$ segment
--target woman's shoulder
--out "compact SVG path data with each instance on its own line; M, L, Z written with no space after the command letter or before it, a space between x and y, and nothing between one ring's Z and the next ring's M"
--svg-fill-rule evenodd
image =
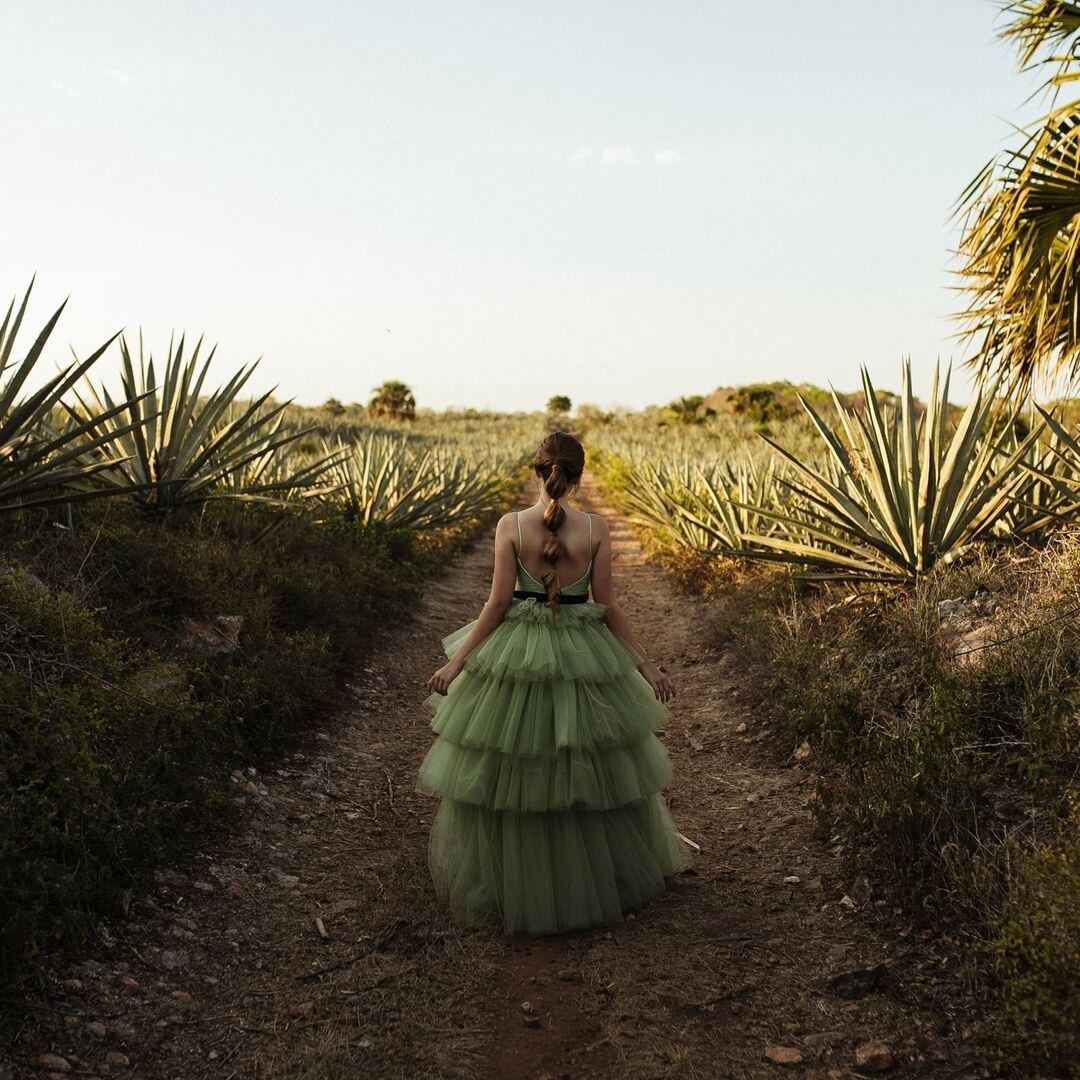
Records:
M606 518L601 514L594 512L587 512L591 520L592 526L594 533L601 534L606 534L608 531L608 524Z

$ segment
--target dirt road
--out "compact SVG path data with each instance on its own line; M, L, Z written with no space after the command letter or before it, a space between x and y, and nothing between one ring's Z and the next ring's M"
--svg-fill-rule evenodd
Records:
M427 834L436 805L413 791L416 769L431 739L422 683L441 661L439 638L476 615L489 587L490 543L481 543L430 587L415 623L396 634L357 679L335 720L270 772L237 778L236 795L252 805L252 826L242 835L156 875L156 884L106 927L89 956L57 973L56 993L32 1005L0 1051L0 1079L8 1074L178 1078L485 1077L516 1078L862 1076L888 1063L890 1076L976 1077L960 1039L952 1034L950 985L898 911L877 898L880 882L857 887L842 873L845 853L816 838L807 804L815 779L760 708L752 670L711 632L716 602L673 598L659 569L645 560L630 532L587 482L581 504L608 515L616 548L616 587L641 637L674 677L679 692L664 738L676 770L668 801L681 831L700 847L694 868L619 928L537 941L454 927L434 899L425 863ZM830 977L879 964L876 989L829 985Z

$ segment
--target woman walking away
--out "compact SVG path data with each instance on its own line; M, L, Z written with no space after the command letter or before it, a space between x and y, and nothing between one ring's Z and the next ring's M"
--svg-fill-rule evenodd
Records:
M665 878L688 864L690 851L676 830L660 792L672 777L666 750L654 734L666 720L673 689L669 678L648 658L616 601L612 585L612 550L606 521L568 506L567 496L577 489L585 464L581 444L568 433L554 432L541 443L534 460L539 499L530 509L505 515L497 525L492 590L479 618L443 639L448 661L428 682L436 738L420 769L417 791L442 796L429 842L429 864L438 893L456 919L469 924L498 919L507 933L547 934L620 922L624 912L665 889Z

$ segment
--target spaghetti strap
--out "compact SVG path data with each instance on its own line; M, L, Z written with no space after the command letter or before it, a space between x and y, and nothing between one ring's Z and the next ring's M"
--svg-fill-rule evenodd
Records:
M593 533L592 526L592 513L587 514L588 519L589 537L590 562L590 566L595 554L593 549L592 538Z
M518 544L517 553L519 560L521 556L522 542L522 537L520 523L520 511L516 511L515 514L517 524Z

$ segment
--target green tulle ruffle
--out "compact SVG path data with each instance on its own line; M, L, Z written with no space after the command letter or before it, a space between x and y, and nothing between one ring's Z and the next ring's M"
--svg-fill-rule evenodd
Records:
M430 838L429 864L439 893L461 922L499 919L508 932L550 933L619 921L626 909L663 890L664 878L687 864L690 852L678 835L660 792L672 778L667 752L656 735L669 715L638 670L632 652L606 625L601 604L564 605L556 615L541 603L515 600L504 621L470 655L447 695L428 698L436 739L420 767L416 790L443 798ZM443 639L446 654L453 657L473 626L471 622Z
M614 810L532 814L504 813L446 799L440 806L430 838L429 861L438 894L458 920L471 925L498 918L506 932L540 935L613 924L622 920L626 910L665 890L665 878L686 865L687 855L662 800L656 797Z

